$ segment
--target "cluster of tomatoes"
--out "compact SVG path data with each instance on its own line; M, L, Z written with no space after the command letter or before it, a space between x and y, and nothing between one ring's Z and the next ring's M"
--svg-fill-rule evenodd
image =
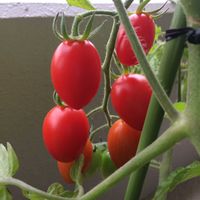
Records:
M89 138L90 126L88 118L82 108L88 104L96 94L99 88L101 77L101 62L99 54L93 44L87 40L65 40L56 49L52 58L51 67L51 79L56 92L64 103L56 106L49 111L46 116L43 123L43 137L46 148L50 154L57 162L59 171L67 183L73 183L70 171L77 159L83 154L84 158L82 169L82 174L88 174L100 166L103 174L106 177L117 168L123 165L135 155L139 141L140 135L144 122L152 91L150 86L144 75L138 74L123 74L113 83L110 96L112 105L120 118L109 129L107 141L107 151L102 152L92 144ZM139 39L145 52L148 53L153 44L155 32L155 28L153 20L148 14L134 14L130 16L130 20L135 29ZM121 63L126 67L137 65L138 62L127 37L123 26L121 25L117 36L116 45L116 53Z

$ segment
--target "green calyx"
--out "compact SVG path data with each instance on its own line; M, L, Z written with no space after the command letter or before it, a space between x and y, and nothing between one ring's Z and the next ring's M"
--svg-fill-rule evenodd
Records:
M93 30L92 29L93 24L95 15L95 12L90 16L85 28L85 29L83 33L84 34L80 34L76 36L71 34L69 35L67 31L66 22L66 20L63 12L61 13L57 13L53 21L52 28L54 34L58 39L62 41L68 40L76 40L81 41L89 39L98 33L103 26L106 21L105 21L102 23L97 27ZM72 27L72 31L74 28L78 30L80 28L78 27ZM59 19L60 16L60 21Z
M166 5L168 2L168 0L159 8L155 10L150 11L146 11L144 10L146 5L150 2L150 0L146 0L141 3L139 5L136 10L136 14L142 14L142 13L147 15L151 15L153 19L156 19L161 17L168 11L168 7L166 10L162 11L162 10Z

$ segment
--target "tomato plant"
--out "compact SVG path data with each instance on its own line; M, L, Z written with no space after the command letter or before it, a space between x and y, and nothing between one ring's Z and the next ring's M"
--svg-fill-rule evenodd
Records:
M88 138L89 134L89 123L87 118L83 110L77 110L67 107L56 106L49 111L46 116L43 123L43 136L44 142L48 151L53 157L55 159L62 162L69 162L74 160L78 158L82 152Z
M128 124L132 127L139 130L142 130L148 107L152 91L150 86L145 76L138 74L126 74L128 75L123 75L118 78L114 83L112 86L111 95L111 101L114 108L120 117L121 118Z
M11 193L7 189L7 185L14 185L22 189L24 196L29 199L52 199L56 200L67 199L96 199L121 180L132 173L125 196L125 200L139 199L142 186L147 169L148 163L159 171L159 185L154 200L167 198L167 192L172 190L176 185L193 177L200 175L200 162L196 162L170 173L173 147L184 139L188 139L200 156L200 141L199 128L200 114L198 110L200 99L199 91L200 57L199 25L200 17L199 13L200 7L198 0L180 0L174 13L171 29L166 31L165 40L162 44L166 43L162 51L157 40L148 57L145 56L153 44L155 31L153 17L158 16L160 11L163 7L154 11L147 12L144 8L150 0L141 1L135 13L129 17L127 9L131 4L133 0L126 0L123 5L122 0L113 0L116 11L94 9L89 0L67 0L70 5L85 8L91 10L75 17L70 36L67 32L64 13L60 18L59 12L53 22L53 30L55 34L62 42L57 48L53 56L51 64L51 74L52 82L55 88L54 101L60 106L56 106L46 114L43 124L43 138L48 151L57 162L59 171L67 183L75 182L74 191L68 191L58 183L51 184L46 193L13 177L19 166L17 156L9 143L5 146L0 143L0 169L1 199L12 199ZM105 51L105 57L102 67L104 75L104 91L101 105L95 106L85 114L80 108L87 106L98 90L101 74L101 62L97 50L87 39L100 31L104 23L92 31L92 23L96 15L110 16L113 22ZM186 103L173 103L169 96L175 77L178 77L178 101L183 100L181 87L183 83L181 76L183 67L177 72L185 45L188 49L187 64L185 70L184 83L187 93ZM99 168L106 179L86 193L82 184L83 178L97 171ZM165 113L170 121L169 126L158 138L159 130ZM105 116L105 121L97 125L93 115L99 112ZM108 130L107 141L103 141L103 137L96 138L96 134L104 129ZM80 34L81 26L85 19L89 19L84 32ZM109 105L110 94L112 104L117 114L113 113ZM146 118L146 114L152 92L151 86L154 92ZM189 20L190 27L186 27L184 12ZM138 64L137 67L124 69L122 65L126 67ZM160 65L155 75L155 67L149 65ZM162 154L162 160L158 161L154 159ZM141 71L146 75L130 74L134 72L140 73ZM93 142L94 153L88 135ZM155 62L154 54L156 58L160 62ZM111 87L112 79L116 79ZM90 119L91 129L87 120ZM115 55L115 48L119 59ZM185 34L186 38L179 35ZM160 49L162 53L158 54Z
M155 35L155 26L153 18L148 14L141 13L139 14L132 14L129 18L130 21L135 30L139 40L146 54L148 53L153 44ZM124 29L123 25L121 25L117 36L116 45L116 52L118 57L120 61L125 67L128 66L132 66L138 64L138 61L132 49L131 45L127 36Z
M56 49L52 58L51 67L51 79L54 87L60 97L66 104L75 109L79 109L85 106L90 102L97 92L100 83L101 77L101 62L100 57L95 47L90 41L86 40L81 41L77 40L72 40L68 41L66 40L61 43Z
M113 124L109 131L107 140L108 144L108 149L111 158L117 167L121 167L123 165L135 155L139 141L140 135L140 131L134 129L128 125L121 119L119 119Z
M59 172L65 181L65 182L70 184L74 182L71 177L70 173L72 166L73 168L74 161L70 162L62 162L58 161L57 164ZM88 169L91 163L93 151L93 147L91 141L89 140L87 140L87 142L85 146L83 151L84 159L82 169L82 173L84 174Z

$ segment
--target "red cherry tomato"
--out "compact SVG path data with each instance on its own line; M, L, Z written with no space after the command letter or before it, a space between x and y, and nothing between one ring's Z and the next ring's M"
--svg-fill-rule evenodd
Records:
M153 44L155 35L155 25L153 20L151 16L146 14L132 14L129 18L131 23L134 28L143 48L146 54L148 53ZM125 31L124 27L121 25L118 32L115 49L116 47L116 52L121 63L125 65L126 66L132 66L138 64L138 61L133 51L130 43Z
M147 111L150 99L152 92L151 88L145 76L138 74L131 74L127 75L123 75L118 78L114 83L111 90L111 101L113 106L115 110L122 119L129 125L133 128L137 129L138 130L142 130Z
M63 101L72 108L79 109L85 106L90 102L97 92L100 84L101 74L101 62L100 57L96 49L93 44L89 41L85 40L86 41L78 41L72 40L74 41L65 41L60 44L55 51L52 59L51 66L51 77L53 85L58 94Z
M134 129L125 123L123 120L119 119L113 124L109 131L108 136L107 142L108 144L108 150L110 154L112 160L115 164L117 167L121 167L123 165L128 161L135 155L139 141L140 135L140 131Z
M66 183L70 183L68 184L74 183L74 182L71 177L70 174L71 167L73 166L74 162L75 161L64 163L66 162L59 162L58 160L57 164L59 172L64 179ZM82 172L85 173L90 165L92 158L93 149L92 144L89 139L88 141L87 139L87 142L85 146L83 151L84 159L84 163L82 168Z
M76 110L68 107L64 107L56 106L48 112L44 120L43 125L43 138L47 149L54 159L63 162L69 162L74 160L78 158L83 151L84 147L89 136L89 123L87 118L83 110Z

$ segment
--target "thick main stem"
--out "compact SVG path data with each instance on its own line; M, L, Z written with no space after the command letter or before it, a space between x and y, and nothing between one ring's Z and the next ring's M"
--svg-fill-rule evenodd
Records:
M109 95L111 90L110 81L110 67L112 56L114 51L115 43L116 38L119 27L119 20L117 16L114 19L114 21L111 32L109 40L106 47L106 53L103 65L102 67L104 75L104 95L102 104L102 108L104 112L109 128L111 125L111 120L108 108L108 103Z
M200 104L200 83L199 79L200 75L200 44L188 44L189 60L188 76L187 99L186 115L188 116L188 120L190 121L191 129L190 134L191 140L200 156L200 136L199 132L200 128L200 122L199 124L200 118L199 106ZM194 28L200 28L200 5L199 0L181 0L182 5L187 17L188 26L190 26Z
M177 70L179 66L183 51L185 43L185 38L181 37L166 43L164 47L163 54L161 60L161 64L158 73L158 77L166 91L168 95L170 94L176 75ZM138 147L138 153L149 145L157 138L163 118L164 112L162 108L157 100L155 96L153 96L150 103L148 111ZM130 200L134 199L135 200L139 199L144 181L149 165L147 164L142 168L133 173L130 178L127 190L125 197L125 200ZM182 9L179 3L176 7L173 18L171 24L170 28L180 28L186 26L186 22L184 14Z

